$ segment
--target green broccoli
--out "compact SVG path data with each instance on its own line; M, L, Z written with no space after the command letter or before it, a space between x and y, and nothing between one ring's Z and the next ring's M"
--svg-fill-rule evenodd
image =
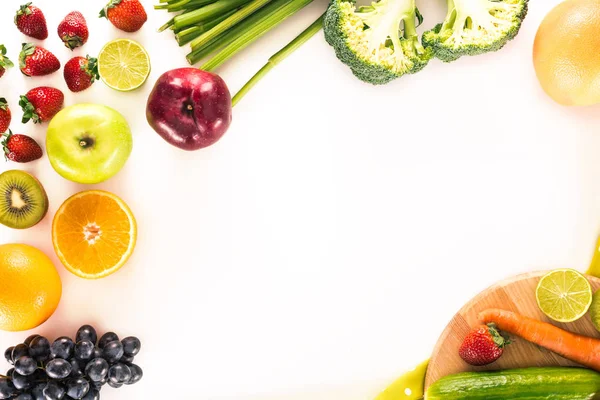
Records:
M416 22L422 22L422 17L415 6L415 0L381 0L365 7L356 8L354 0L332 0L324 17L324 29L326 41L335 49L337 57L350 67L355 76L364 81L373 84L384 84L405 74L416 73L425 67L433 55L432 51L421 46L416 30Z
M424 33L422 41L424 46L432 49L436 57L445 62L455 61L462 56L467 55L471 56L499 50L510 40L516 36L527 13L528 5L528 0L448 0L448 14L443 24L439 24L433 29Z

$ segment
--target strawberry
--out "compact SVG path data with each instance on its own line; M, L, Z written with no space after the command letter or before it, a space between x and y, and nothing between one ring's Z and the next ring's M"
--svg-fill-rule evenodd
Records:
M464 340L459 350L459 354L462 359L469 364L475 366L481 366L490 364L497 360L503 353L504 347L510 343L509 339L498 331L493 323L486 325L479 325L470 332Z
M50 87L37 87L27 92L25 96L21 96L19 103L24 113L22 120L22 124L31 120L35 123L40 123L48 121L54 117L59 112L63 106L64 100L64 95L60 90Z
M6 56L7 50L5 46L4 45L0 45L0 76L1 78L4 74L7 68L13 67L14 65L11 60L7 57Z
M66 63L64 70L64 77L68 87L73 92L80 92L90 87L96 80L100 78L98 71L97 59L87 56L85 57L74 57Z
M0 133L6 132L8 130L12 118L10 108L9 110L8 104L5 98L0 98Z
M57 30L60 38L62 40L66 47L72 50L77 47L84 45L87 41L89 36L89 32L85 18L79 11L73 11L67 15L59 25Z
M41 40L48 38L48 33L46 21L44 14L38 7L34 6L33 6L31 2L21 6L17 12L14 21L20 31L26 35Z
M43 48L35 45L32 43L24 43L19 57L20 69L22 73L28 76L41 76L50 74L60 69L60 62L54 54Z
M126 32L135 32L139 30L147 20L147 15L143 6L139 0L110 0L108 4L100 12L100 18L106 18L117 28Z
M42 157L42 150L38 143L32 138L26 135L17 134L9 133L2 142L5 158L5 159L21 163L25 163L36 160Z

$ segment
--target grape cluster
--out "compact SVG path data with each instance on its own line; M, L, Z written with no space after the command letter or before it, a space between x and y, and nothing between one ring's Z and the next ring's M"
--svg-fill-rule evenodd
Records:
M99 340L95 329L89 325L84 325L77 332L75 341L68 337L61 337L50 343L45 337L38 335L29 336L24 343L5 349L5 359L14 366L4 376L0 375L0 400L70 400L74 399L99 400L101 388L106 384L114 388L133 384L139 381L143 375L142 369L132 362L142 347L140 340L135 337L127 337L121 340L112 332L105 333Z

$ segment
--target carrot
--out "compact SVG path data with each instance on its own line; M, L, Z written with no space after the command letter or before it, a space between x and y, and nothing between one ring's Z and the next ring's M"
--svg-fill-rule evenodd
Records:
M520 337L526 340L556 353L568 359L600 372L600 340L572 333L559 328L554 325L523 316L513 312L497 309L489 309L482 312L478 315L479 320L485 323L495 323L498 329Z

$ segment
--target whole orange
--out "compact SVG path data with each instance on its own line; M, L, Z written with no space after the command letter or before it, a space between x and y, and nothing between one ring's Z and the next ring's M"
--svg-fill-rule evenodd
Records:
M560 104L582 106L600 103L600 0L568 0L556 6L545 18L539 28L534 42L533 57L535 70L541 85L548 95Z
M41 251L31 246L23 244L5 244L0 246L0 329L10 331L20 331L35 328L47 320L55 311L59 303L62 292L61 280L57 271L51 260Z

